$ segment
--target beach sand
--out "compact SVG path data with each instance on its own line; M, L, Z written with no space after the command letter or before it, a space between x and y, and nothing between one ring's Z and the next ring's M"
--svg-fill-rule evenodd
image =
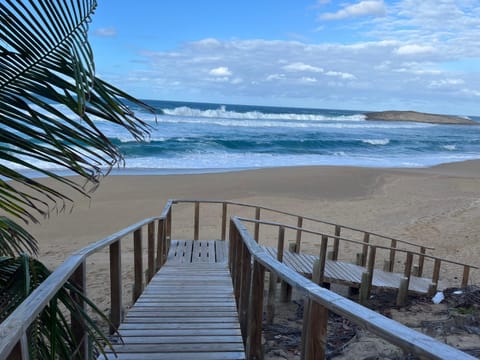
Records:
M345 167L298 167L265 169L213 174L179 175L109 176L103 180L100 187L87 199L78 194L72 194L75 203L71 211L52 215L40 223L27 227L40 242L40 257L52 270L73 252L147 217L159 215L168 199L202 199L229 200L254 204L269 207L383 234L435 248L435 255L480 267L480 160L467 162L447 164L426 169L388 169ZM106 251L102 254L89 258L87 265L89 295L104 310L108 310L108 256ZM131 240L123 248L124 274L127 280L124 284L124 300L127 304L133 276ZM462 274L462 268L452 271L442 267L441 276L450 285L458 285ZM174 210L175 227L184 222L190 227L185 233L191 231L192 211ZM307 239L302 244L302 250L316 254L320 245L309 243ZM470 284L480 284L480 270L471 270ZM203 211L200 215L216 219L220 214ZM344 254L351 257L353 262L354 254Z
M425 169L391 169L340 167L297 167L254 170L214 174L178 175L111 176L104 179L98 189L87 199L78 194L72 194L75 203L70 211L52 215L41 223L27 226L40 243L40 258L53 268L74 251L147 217L159 215L168 199L201 199L230 200L270 207L387 235L434 247L436 255L480 266L480 161L468 161L460 163L447 164ZM471 279L478 283L480 279L474 270ZM185 222L191 224L191 218L187 218Z

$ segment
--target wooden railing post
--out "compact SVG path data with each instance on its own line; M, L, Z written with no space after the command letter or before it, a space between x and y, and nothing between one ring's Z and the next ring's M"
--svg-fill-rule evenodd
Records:
M463 288L468 286L469 274L470 270L470 266L466 265L464 265L464 267L461 286Z
M277 281L278 279L276 275L273 271L270 271L269 274L268 291L268 295L266 309L266 320L267 324L273 324L275 316L275 305L276 297Z
M425 257L422 255L420 255L418 261L418 266L417 275L415 276L422 277L424 265ZM420 252L421 254L425 254L426 252L426 248L422 246L420 248Z
M391 246L389 261L389 272L393 272L395 263L396 250L395 250L397 246L397 240L393 239L391 241Z
M111 320L110 329L110 335L117 331L119 327L122 320L122 278L121 255L121 244L120 240L118 240L109 246L110 264L110 289L111 305L110 322Z
M368 247L370 236L370 234L366 232L364 232L364 236L363 241L365 245L363 245L362 256L362 266L365 266L366 264L368 251L369 245Z
M334 240L332 256L332 260L336 261L337 259L338 261L339 249L339 242L340 242L339 238L341 234L341 228L339 225L335 225L335 230L334 234L336 237Z
M261 215L261 211L260 207L256 207L255 212L255 220L257 220L257 221L254 226L254 238L257 243L259 242L259 233L260 223L258 222L260 219Z
M200 205L199 201L195 201L194 220L194 240L198 240L199 238L199 217Z
M241 255L245 246L241 239L241 235L237 233L236 238L234 265L235 270L233 276L234 280L233 285L234 283L234 292L237 306L237 310L238 310L240 303L241 284L242 278L242 260L243 260Z
M155 224L153 221L148 224L147 230L148 248L148 257L147 255L148 263L148 277L147 282L148 284L153 277L155 273Z
M142 247L142 228L135 230L133 236L134 240L134 286L132 295L133 299L133 302L135 302L141 294L143 290L143 268Z
M248 314L246 351L247 359L256 359L260 360L263 359L262 338L263 303L264 285L264 277L265 269L260 263L254 260L252 272L252 282Z
M432 279L433 286L432 291L436 291L438 287L438 283L439 279L441 262L440 259L435 259L434 264Z
M168 243L170 243L172 234L171 235L172 229L172 208L170 208L167 214L166 228L165 233L166 231L166 239ZM169 248L169 245L168 246Z
M228 256L229 266L232 275L232 279L234 279L234 263L235 255L234 251L236 246L236 242L238 234L238 232L232 219L230 220L229 231L229 244L228 248L229 252Z
M244 342L245 343L247 336L247 331L248 311L250 295L251 279L251 256L247 246L243 246L241 255L242 259L241 264L241 271L242 275L240 289L241 287L240 296L238 310L240 325Z
M397 305L399 306L403 306L406 304L408 296L408 290L410 282L411 272L412 274L413 255L411 252L407 252L406 257L406 259L404 271L404 278L400 280L398 293L397 300Z
M88 359L88 336L82 314L71 312L71 330L78 348L79 359ZM84 295L86 294L86 271L85 262L82 262L77 268L71 276L70 281L74 284L78 291ZM73 300L77 305L77 306L85 311L86 309L84 300L72 291L71 296ZM57 301L55 298L50 301Z
M304 345L304 353L301 359L310 360L325 359L326 353L327 335L328 313L328 309L321 305L309 299L308 302L308 316L304 316L304 321L308 322L303 326L307 333L301 336L305 336Z
M298 228L296 233L295 252L298 253L300 252L302 233L301 227L302 229L303 225L303 217L299 216L298 215L297 222L297 228Z
M367 270L368 272L368 286L367 291L366 293L368 297L370 296L372 285L374 273L375 262L376 252L376 248L375 246L371 246L370 251L370 253L368 261L368 266Z
M318 271L315 275L315 279L311 279L320 286L323 286L324 280L324 275L327 256L328 239L328 235L322 235L321 240L320 252L318 264Z
M221 234L221 240L226 240L226 233L227 215L227 205L229 205L225 202L223 202L222 205L222 215Z
M157 226L157 240L156 265L155 267L157 272L160 269L164 263L165 257L166 246L165 241L165 220L163 219L159 219Z

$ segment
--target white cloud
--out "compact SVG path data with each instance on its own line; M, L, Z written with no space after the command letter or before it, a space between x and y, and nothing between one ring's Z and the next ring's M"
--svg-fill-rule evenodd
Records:
M117 33L116 29L112 27L107 27L109 28L99 28L94 31L94 33L96 36L103 37L113 37L117 35Z
M283 70L294 72L306 72L321 73L325 70L322 68L306 64L302 62L296 62L283 66Z
M321 14L320 18L326 20L338 20L342 19L355 17L370 16L381 17L386 15L386 7L383 0L367 0L365 1L361 1L358 3L344 6L344 7L336 12L332 13L327 13Z
M340 77L341 79L345 79L352 80L357 78L353 75L354 74L349 73L333 71L329 71L325 73L325 75L330 76L336 77Z
M209 74L216 77L228 77L232 75L232 72L228 69L230 68L223 66L219 66L221 67L214 68L209 71Z
M446 79L434 80L430 82L429 87L434 88L453 87L457 85L462 85L466 83L463 79L455 78L448 78L450 79Z
M306 104L310 98L310 104L320 104L314 100L322 99L328 105L336 102L338 107L348 106L344 99L348 99L349 107L364 108L369 106L369 100L375 103L395 99L400 105L412 107L419 103L443 104L450 106L450 113L454 102L472 102L471 108L477 108L475 91L459 89L477 89L480 82L479 67L469 66L475 62L466 62L463 69L452 68L458 62L462 64L463 55L450 37L447 42L440 40L435 44L417 35L394 36L393 29L387 29L384 36L372 36L367 40L347 44L335 43L304 43L297 41L271 41L259 39L239 40L224 40L208 39L184 44L170 51L159 52L144 50L140 54L148 72L133 74L157 84L160 92L155 93L157 97L212 101L239 101L265 103L270 99L287 104ZM475 57L477 39L466 37L464 46L468 46ZM459 39L466 34L458 32ZM148 82L141 82L146 87ZM381 27L385 25L382 18Z
M207 39L203 39L196 42L195 45L199 47L217 47L221 45L221 43L219 40L212 38L205 38Z
M434 47L429 45L407 44L407 45L400 46L399 48L395 49L395 53L399 55L404 55L408 56L415 55L420 55L429 54L435 52L435 48Z
M300 82L305 83L316 83L318 80L316 78L310 77L302 77L300 80Z
M285 74L270 74L266 77L266 81L271 81L284 80L285 78Z

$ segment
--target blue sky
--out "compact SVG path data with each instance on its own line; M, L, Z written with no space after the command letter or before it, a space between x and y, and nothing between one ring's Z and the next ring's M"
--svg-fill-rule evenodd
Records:
M398 109L480 116L480 1L476 0L362 0L335 1L331 0L245 0L241 1L185 0L138 0L134 2L123 0L100 0L90 28L90 40L94 50L98 75L140 98L152 99L367 110Z

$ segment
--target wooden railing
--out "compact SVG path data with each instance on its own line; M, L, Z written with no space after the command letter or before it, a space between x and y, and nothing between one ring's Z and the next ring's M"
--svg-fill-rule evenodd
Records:
M350 249L349 253L353 252L356 257L350 261L370 269L369 273L372 274L378 258L376 255L377 249L386 252L382 266L385 271L392 272L396 270L403 273L407 280L407 287L411 275L420 277L424 276L426 259L432 260L432 285L431 292L435 292L440 278L441 264L452 264L461 270L456 278L462 279L458 286L464 287L468 285L471 268L476 270L476 266L444 259L428 254L427 251L435 248L416 244L412 242L394 238L376 233L320 220L266 207L230 201L200 200L171 200L173 204L190 204L194 207L193 220L194 226L193 239L197 240L200 236L200 223L201 205L208 206L208 205L221 206L220 216L221 222L219 238L225 240L228 229L227 222L228 216L236 216L241 208L253 210L250 217L242 216L243 220L253 223L253 238L258 242L260 238L260 229L266 226L274 226L285 229L290 229L294 231L294 242L289 244L289 250L299 253L302 246L302 239L304 234L312 234L317 239L312 239L320 244L324 241L329 245L330 252L324 257L337 261L340 257L341 244L353 244L361 250L357 252ZM312 225L317 224L329 225L323 231L307 228L306 220ZM280 221L271 221L272 215L281 215L286 217ZM357 239L340 235L346 231L357 235ZM404 254L404 261L399 261L398 254ZM405 265L401 268L394 269L395 264ZM368 279L371 286L372 275ZM213 234L208 234L207 238L211 238ZM416 264L412 261L417 258ZM322 236L326 239L322 240Z
M247 359L262 359L262 330L265 278L265 271L269 272L290 285L302 294L305 300L302 335L301 358L307 360L324 359L326 350L328 314L329 311L342 316L370 331L407 352L428 359L475 359L473 357L423 334L415 331L326 289L321 287L295 272L269 255L260 247L239 218L232 218L230 226L230 253L237 256L230 256L230 266L239 315L240 325L246 346Z
M133 245L134 253L133 267L134 271L133 294L133 301L142 293L144 286L162 266L168 253L171 230L171 201L169 201L159 217L148 218L84 248L73 254L64 262L6 319L0 325L0 359L28 359L27 332L29 327L54 297L60 288L69 280L74 282L83 292L87 292L86 279L86 260L92 255L109 246L109 250L111 325L111 333L115 332L122 321L123 312L121 244L126 237L133 234ZM83 324L72 321L71 326L73 332L76 336L82 358L87 359L89 351ZM143 259L143 229L147 227L147 269L144 268Z
M320 245L320 251L318 257L318 270L316 275L320 284L323 283L326 260L332 258L332 254L326 253L330 243L337 243L346 242L357 246L360 250L356 255L357 264L366 268L362 281L360 289L360 301L364 302L369 298L372 287L372 282L376 264L379 258L378 253L383 250L392 262L395 258L395 254L404 254L403 260L404 268L402 271L404 277L401 281L400 289L405 297L410 284L411 276L415 276L419 277L424 276L432 280L428 293L432 295L436 292L440 277L440 268L442 264L449 264L458 268L461 275L461 280L460 287L467 287L469 280L470 269L479 269L476 266L445 259L428 254L400 249L393 249L387 246L375 245L365 242L350 239L328 234L304 228L300 228L275 222L244 218L237 218L243 223L250 223L277 228L278 233L276 246L277 252L277 260L283 263L284 253L290 246L287 247L285 243L285 233L287 229L297 232L312 234L316 236ZM426 260L431 262L433 265L431 276L425 275L423 268ZM388 262L384 266L384 271L391 272L391 268L387 266ZM418 265L414 266L414 258L417 257ZM254 240L258 243L258 238Z
M411 255L435 259L434 273L439 273L440 263L433 257L426 254L427 247L377 234L263 207L234 202L189 200L169 200L159 216L146 219L76 252L63 263L5 320L0 325L0 359L28 359L27 346L27 329L67 281L74 281L80 289L88 291L85 277L87 258L105 249L109 249L111 325L112 332L118 328L123 316L122 291L122 245L128 237L133 236L133 299L138 298L144 287L163 264L168 253L170 239L178 229L174 225L176 220L172 218L172 208L186 204L193 204L193 239L199 239L206 224L201 220L202 207L211 204L222 207L213 227L222 240L230 233L230 263L242 330L250 360L261 355L261 322L263 307L263 275L267 270L303 293L308 302L305 313L303 350L307 359L317 358L324 347L320 346L324 340L326 317L321 315L331 311L346 317L393 343L415 354L439 358L470 358L466 355L403 326L325 289L296 273L264 252L255 241L260 238L260 229L266 226L278 226L279 238L284 236L287 228L295 233L295 251L300 251L302 236L310 233L321 238L325 245L332 239L333 259L339 258L340 244L351 243L357 246L359 241L340 234L351 230L361 236L361 246L370 256L365 258L370 264L372 250L378 248L390 252L390 257L398 252L406 253L399 245L412 246ZM86 336L82 324L72 323L78 338L83 344L80 350L86 359L88 353ZM252 208L254 220L236 218L227 221L234 211ZM306 230L306 223L327 225L330 231ZM262 220L267 217L285 216L287 220L280 227L277 222ZM147 251L144 257L143 235L147 233ZM373 236L387 243L376 245L372 240ZM252 227L253 236L247 231L248 222ZM464 278L468 279L469 268L464 273ZM147 269L142 263L146 257ZM182 228L188 224L182 222ZM311 322L311 318L319 320Z
M195 227L194 239L198 239L199 233L199 224L200 204L204 205L215 204L223 207L221 216L222 222L220 239L224 239L227 232L227 221L229 209L236 208L254 209L254 219L259 220L263 218L269 220L274 220L274 216L284 216L281 222L285 224L295 225L299 228L307 227L312 228L311 224L317 224L327 226L325 232L340 237L345 231L350 232L344 237L353 238L357 236L367 242L391 247L393 250L400 246L410 247L417 252L424 253L428 250L435 250L431 247L417 244L413 242L400 239L370 231L363 230L353 227L339 224L311 217L296 214L263 206L254 205L245 203L230 201L202 200L179 199L175 200L170 200L175 204L193 204L195 209L194 222L195 222L194 229ZM300 251L302 236L302 231L297 231L296 238L297 251ZM338 259L339 249L339 243L334 242L333 251L333 260ZM259 234L259 224L254 229L254 238L258 240ZM392 261L391 266L395 263Z

